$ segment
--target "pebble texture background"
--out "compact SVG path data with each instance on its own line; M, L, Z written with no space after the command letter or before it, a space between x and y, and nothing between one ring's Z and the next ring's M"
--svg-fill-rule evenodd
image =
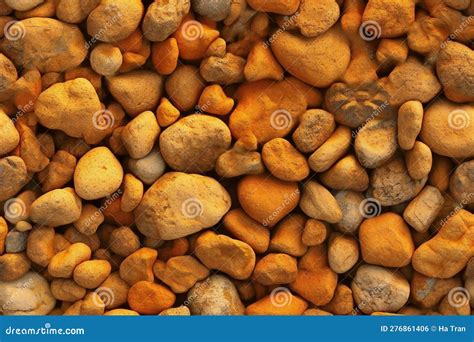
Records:
M0 0L0 313L8 315L471 315L474 303L474 0L32 0Z

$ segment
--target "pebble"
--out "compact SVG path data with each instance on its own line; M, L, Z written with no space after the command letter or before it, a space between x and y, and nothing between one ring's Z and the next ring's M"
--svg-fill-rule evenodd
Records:
M466 205L474 203L474 161L470 160L460 164L455 170L451 177L449 184L449 190L454 199L459 202Z
M187 298L185 303L189 308L192 315L244 315L244 307L240 299L237 291L233 283L226 277L222 275L213 275L205 280L197 283L188 291Z
M229 14L231 5L231 0L192 0L192 6L193 10L200 15L206 17L211 20L216 22L224 20Z
M281 138L276 138L266 143L262 149L262 158L265 165L272 175L281 180L286 181L300 181L306 178L309 174L310 170L304 155L299 152L289 141Z
M169 172L164 175L146 191L140 204L134 212L138 229L146 236L153 238L159 238L167 240L171 240L186 236L217 224L230 208L231 200L226 190L215 180L209 177L193 174L188 174L177 172Z
M19 279L9 282L0 282L0 307L3 315L46 315L54 308L56 301L55 299L51 294L48 281L36 272L29 272Z
M20 141L20 136L18 132L10 118L4 112L0 110L0 156L3 156L7 154L11 151L16 147L17 147ZM0 64L1 62L1 56L0 58ZM2 88L0 85L0 89Z
M23 160L19 157L14 156L11 156L0 159L0 201L4 201L10 198L20 191L23 186L27 183L27 171L26 166Z
M151 185L161 177L165 171L166 167L166 164L162 156L158 147L155 147L148 155L142 158L138 159L128 159L127 165L131 172L145 184L147 185Z
M220 155L226 151L231 145L231 134L229 129L224 122L214 117L199 114L195 114L183 118L167 128L160 136L160 149L163 157L167 164L177 171L203 173L213 169Z
M357 262L359 258L359 245L356 239L350 236L344 235L340 233L333 233L329 239L328 250L328 262L331 269L335 272L339 274L345 273L349 271Z
M422 127L423 117L424 113L423 104L418 101L406 101L400 108L398 114L398 119L397 123L398 131L398 143L401 149L406 150L410 150L414 147L416 139L420 132Z
M176 297L173 292L161 285L147 281L139 281L131 287L128 296L128 303L132 309L140 314L155 315L163 311L172 307L176 299Z
M410 286L407 280L400 274L379 266L369 265L361 265L358 269L352 282L351 287L357 308L366 314L371 314L375 312L382 312L395 313L407 303L410 293Z
M325 221L333 224L339 222L342 218L342 212L335 198L326 188L315 181L308 181L303 188L303 193L299 205L305 214L312 218Z
M28 234L29 233L12 230L7 234L5 242L5 251L8 253L17 253L22 252L26 249L26 245Z
M432 166L432 154L430 148L422 142L417 141L412 149L406 152L405 156L406 160L407 169L409 174L412 179L419 180L425 179L429 174L431 170Z
M403 216L406 222L418 232L426 232L430 227L443 207L444 201L443 195L441 193L437 188L430 186L426 186L408 205L403 212Z
M349 155L341 159L328 170L320 175L320 181L326 186L338 190L342 190L365 191L369 185L369 177L367 171L360 164L354 155Z
M150 111L145 111L137 116L125 126L122 132L122 141L131 158L138 159L145 157L151 152L158 137L160 132L160 128L158 124L154 113Z
M261 284L267 286L290 283L296 279L297 271L297 259L284 253L270 253L259 260L255 267L252 278Z
M120 163L111 151L106 147L96 147L85 154L78 162L74 174L74 184L77 194L82 198L86 200L93 200L102 198L111 195L118 190L122 182L123 176L123 169Z
M271 251L288 254L292 256L299 257L305 254L307 250L307 246L303 243L302 238L303 231L306 223L306 218L300 214L294 214L282 220L273 230L274 231L271 238L269 249Z
M183 18L190 10L190 1L173 0L171 1L155 1L148 7L144 17L142 25L144 36L151 41L163 41L167 38L174 32L177 30Z
M218 235L210 231L208 231L201 234L196 241L195 254L204 265L210 269L215 269L225 273L233 278L241 280L246 279L251 275L255 266L256 258L253 249L247 244L243 242L224 235Z
M65 188L53 190L37 198L31 205L30 218L33 222L43 225L54 227L66 225L77 221L80 217L82 209L82 203L80 199L72 188Z
M306 153L314 152L319 147L331 136L335 128L334 116L330 113L320 109L312 109L307 111L301 116L299 125L292 136L296 146L301 152Z

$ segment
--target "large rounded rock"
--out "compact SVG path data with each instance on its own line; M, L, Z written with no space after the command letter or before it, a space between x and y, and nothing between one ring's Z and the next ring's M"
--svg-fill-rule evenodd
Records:
M237 291L233 283L227 278L221 275L214 275L201 282L196 283L190 290L188 293L187 300L183 303L189 307L192 315L244 315L244 307L240 299Z
M171 240L183 237L213 226L221 219L230 208L231 204L231 199L228 193L217 181L212 178L194 174L188 174L177 172L169 172L164 175L148 189L135 212L135 219L138 229L147 237L158 239Z
M98 120L98 116L101 112L101 104L98 96L92 84L86 78L78 78L66 82L55 84L41 93L36 102L35 107L35 114L42 125L50 129L57 129L61 130L71 137L82 138L88 143L93 144L97 143L104 138L106 133ZM112 115L108 119L113 120Z
M75 170L74 177L74 183L77 194L82 198L88 200L93 200L105 197L114 193L121 185L123 177L123 169L120 163L113 154L107 147L97 147L86 153L79 161Z
M436 65L437 73L443 86L444 92L447 98L456 102L470 102L474 101L474 51L466 45L450 41L443 50L441 49Z
M459 202L465 204L469 204L474 203L474 160L470 160L461 164L457 167L450 180L450 187L449 187L451 195Z
M0 99L3 100L11 96L12 91L12 87L17 79L18 77L17 71L13 63L4 55L0 52Z
M423 123L420 135L422 141L428 145L432 151L438 154L449 157L462 159L469 158L474 156L474 105L470 104L456 104L440 99L434 102L427 110L424 115Z
M20 191L23 186L27 183L27 171L26 166L23 160L20 157L12 156L0 159L0 202L8 199Z
M4 155L8 153L18 146L20 140L20 136L11 119L0 109L0 156Z
M169 127L160 135L160 147L162 155L167 164L177 171L195 172L199 173L209 171L213 169L219 156L227 150L231 144L231 135L230 131L224 122L216 118L205 115L196 114L185 117Z
M200 15L208 18L213 21L220 21L225 19L229 15L231 7L232 1L230 0L192 0L192 6L193 10Z
M358 309L367 314L375 312L396 312L405 305L409 298L410 290L410 286L407 280L401 275L392 270L377 266L369 265L362 265L357 271L351 286L356 304Z
M87 51L84 38L78 27L64 23L55 19L34 17L20 21L9 27L8 32L13 39L4 39L2 43L2 51L16 64L26 69L37 68L41 73L56 72L61 72L80 65L87 55Z
M54 308L56 301L52 295L48 283L42 276L35 272L29 272L21 278L10 282L0 282L0 310L3 315L46 315Z
M41 196L32 203L30 217L33 222L47 226L56 227L72 223L78 220L81 214L82 208L82 203L80 198L76 194L72 188L66 188L62 189L55 189Z
M289 73L303 81L313 86L322 88L327 87L343 75L349 64L351 55L348 41L339 28L334 27L319 36L312 38L308 38L286 31L281 33L272 43L272 50L280 63Z
M106 42L114 42L122 40L130 36L138 27L143 16L144 8L142 1L138 0L102 0L99 6L96 7L89 15L87 19L87 30L90 36L97 37L98 40Z

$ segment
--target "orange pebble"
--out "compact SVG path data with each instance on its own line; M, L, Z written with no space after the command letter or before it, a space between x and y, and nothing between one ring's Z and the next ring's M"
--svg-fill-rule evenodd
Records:
M153 65L157 72L163 75L168 75L172 73L176 68L178 60L179 54L178 44L176 38L169 38L162 42L157 42L153 44L152 51L152 61Z
M133 310L141 314L155 315L166 309L171 308L175 301L176 297L173 292L172 292L165 287L161 285L146 281L139 281L130 288L128 295L128 303Z

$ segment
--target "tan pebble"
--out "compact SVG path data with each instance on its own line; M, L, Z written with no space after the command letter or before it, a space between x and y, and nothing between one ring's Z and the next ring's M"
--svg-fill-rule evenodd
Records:
M309 157L308 162L311 169L316 172L323 172L327 170L338 160L345 154L351 145L351 133L350 129L344 126L339 126L329 138Z
M125 309L114 309L104 313L104 316L139 316L139 313L133 310Z
M98 293L94 292L89 292L84 298L82 301L80 308L80 314L81 316L88 315L96 316L105 314L104 313L104 311L105 305Z
M327 234L327 229L323 222L313 219L308 219L305 224L302 236L302 242L307 246L313 246L318 245L322 243L326 240Z
M406 222L412 227L419 232L426 232L434 221L442 208L443 207L444 199L441 193L437 188L430 186L426 186L408 205L403 212L403 216Z
M126 125L122 133L122 141L131 158L139 159L144 157L150 153L160 132L160 128L157 122L155 115L150 111L145 111L137 116Z
M401 106L398 113L398 142L400 146L403 150L409 150L413 148L415 144L416 139L421 130L422 126L423 116L424 112L422 103L418 101L408 101Z
M389 160L394 155L398 148L397 141L397 131L396 122L393 120L372 120L360 129L356 137L354 146L357 157L362 166L366 168L375 168L379 167Z
M299 125L292 136L297 148L302 152L306 153L313 152L321 146L332 134L335 128L334 116L329 112L319 109L312 109L305 112L301 117Z
M364 202L365 198L362 194L357 192L351 191L339 191L335 196L336 199L341 209L342 213L342 220L335 225L338 230L344 233L355 233L364 219L364 215L370 212L372 202L368 200Z
M262 149L262 158L265 165L272 174L274 176L284 181L301 181L309 175L309 167L304 156L295 149L287 140L280 138L276 138L266 143Z
M67 249L71 244L64 236L64 235L56 233L54 236L53 245L54 250L54 254L56 254L63 251Z
M20 232L24 232L32 230L33 227L32 224L26 221L20 221L15 224L15 230L16 230Z
M110 236L110 249L116 254L125 257L129 256L140 248L140 241L137 235L128 227L123 226L113 230Z
M54 245L54 241L55 233L54 228L48 227L36 227L28 235L26 250L27 255L30 260L39 265L43 267L46 267L55 254Z
M160 260L156 261L153 267L153 271L156 277L162 281L171 288L174 293L185 293L198 281L205 279L209 276L210 271L196 259L189 255L171 257L166 263Z
M244 148L240 148L241 140L240 138L233 147L220 155L216 162L215 169L217 174L222 177L229 178L252 174L260 174L265 172L265 168L261 156L259 152L248 151Z
M300 192L296 182L284 182L266 174L260 175L249 175L244 177L239 183L237 189L238 198L241 206L247 214L258 222L266 226L273 227L297 206L300 196Z
M330 223L338 223L342 218L342 212L336 200L330 192L324 187L315 181L311 181L306 183L303 189L303 192L300 203L300 207L303 211L306 214L312 218L329 222Z
M149 282L153 281L154 278L152 269L153 265L156 260L157 256L157 251L150 248L145 247L141 248L130 255L121 263L120 268L120 277L124 280L131 286L136 283L143 280Z
M252 278L265 286L266 286L290 283L296 279L297 271L297 263L296 258L283 253L271 253L268 254L257 262Z
M224 122L217 118L206 115L198 114L194 114L183 118L167 128L160 136L160 149L163 157L167 164L177 171L202 173L213 169L219 156L229 148L231 143L231 132Z
M433 155L433 163L430 174L428 179L428 183L433 186L437 188L442 192L446 192L449 188L450 180L451 173L454 165L450 159L446 157L435 155Z
M218 84L214 84L206 87L203 91L199 99L198 106L201 111L216 115L228 115L234 106L234 100L226 95L222 87Z
M359 248L358 243L356 239L350 236L339 233L333 233L329 239L328 250L328 259L329 265L333 271L339 274L345 273L351 269L357 262L359 258Z
M73 276L75 282L79 285L85 288L89 289L93 289L98 287L109 275L111 271L111 266L109 262L105 260L88 260L90 261L85 261L80 264L74 269Z
M189 308L186 306L179 306L181 307L166 309L164 310L158 315L163 316L191 316Z
M217 83L223 85L228 85L243 82L244 78L244 73L245 59L230 53L226 53L222 58L214 56L207 57L201 62L200 73L203 79L210 83Z
M105 76L110 76L116 73L120 68L122 64L123 58L120 49L111 44L98 44L92 51L90 57L90 61L92 69L99 74Z
M166 164L163 159L158 147L155 147L148 155L143 158L137 159L131 159L127 160L127 165L131 172L145 184L150 185L154 183L164 172L166 168Z
M418 180L424 179L430 173L432 166L432 154L430 148L422 142L417 141L412 149L406 152L406 160L407 168L411 178Z
M0 282L10 282L19 279L25 275L30 269L30 261L24 253L6 253L0 256Z
M139 204L143 196L144 190L143 183L132 174L126 174L123 181L123 188L124 188L122 197L121 206L121 210L125 212L130 212L134 210Z
M327 171L320 175L320 179L323 184L333 189L340 190L352 190L361 192L367 190L369 183L369 177L366 170L362 167L354 155L348 155L340 160Z
M8 153L18 146L20 140L20 136L12 121L4 112L0 110L0 152L0 157Z
M213 56L221 57L222 58L225 54L227 49L226 42L224 39L219 37L210 44L207 51L206 52L206 57Z
M333 315L329 312L320 309L316 309L315 308L311 309L308 309L303 312L303 315L306 316L329 316Z
M177 172L169 172L164 175L147 190L140 204L134 212L136 225L145 236L157 239L171 240L183 237L213 226L219 222L231 206L231 199L224 187L212 178L194 174L188 174Z
M140 23L144 11L144 7L140 0L105 0L92 10L87 18L87 31L91 37L98 36L100 41L109 42L115 42L123 39L131 35L136 30ZM104 29L104 24L111 21L117 23L114 25L109 25L108 29Z
M271 238L269 250L277 252L284 253L297 257L304 255L308 248L302 243L302 236L305 225L305 217L300 214L296 214L287 217L278 224L274 230Z
M30 218L33 222L49 226L56 227L72 223L78 220L81 214L82 208L82 203L80 198L76 194L72 188L66 188L60 189L53 190L41 196L32 203L31 208Z
M349 64L351 55L348 41L339 27L334 27L316 37L309 38L287 31L280 34L277 39L273 40L271 47L275 56L284 69L294 76L307 83L315 87L322 88L327 87L343 75ZM293 63L296 59L299 63Z
M393 272L393 270L373 265L363 265L359 267L353 280L351 286L355 302L357 306L363 313L368 314L376 312L385 312L392 313L396 312L406 304L409 298L410 290L410 286L407 280L397 272Z
M72 280L70 279L53 279L50 285L50 289L53 296L58 300L69 302L75 302L79 300L83 299L86 294L86 289L82 287Z
M67 248L63 251L56 254L50 261L48 268L48 273L54 277L61 278L69 278L73 275L74 268L82 262L90 259L91 255L91 250L88 246L83 243L74 243Z
M290 284L290 288L305 299L318 306L328 304L334 296L335 288L336 290L338 275L328 266L327 249L322 243L321 245L310 247L305 255L298 261L298 272L296 280Z
M167 39L162 42L157 42L153 43L152 50L152 60L155 70L159 73L163 75L168 75L172 73L176 69L178 61L179 54L179 50L178 45L176 39L171 37Z
M161 285L146 281L139 281L131 287L128 296L128 303L133 310L141 314L155 315L173 306L176 299L174 293L169 290L165 287Z
M107 147L96 147L85 154L78 162L74 175L74 184L78 195L82 198L88 200L94 200L111 195L118 190L122 182L123 176L123 169L120 163L113 154Z
M156 113L158 122L161 127L166 127L172 124L177 121L180 115L180 111L167 99L164 96L161 100L160 104L157 109Z
M145 70L136 70L114 76L109 76L107 79L107 87L112 95L122 106L127 113L133 117L145 111L154 111L156 108L162 95L163 81L162 77L158 74L154 72ZM143 89L149 90L144 93Z
M256 260L255 253L249 245L243 242L228 237L224 235L218 235L210 231L208 231L201 234L196 241L195 253L201 262L210 269L216 269L228 274L235 279L245 279L250 276L254 268Z
M73 223L75 228L81 233L85 235L92 235L96 232L98 228L104 221L104 217L102 213L98 208L91 204L85 204L82 209L81 215L79 219Z
M20 191L23 186L27 183L27 169L24 161L19 157L13 156L9 156L4 158L0 159L0 168L2 171L0 174L0 201L4 201L10 198Z
M367 219L360 226L359 236L362 258L368 263L389 267L402 267L409 264L414 251L414 245L409 228L404 221L402 217L394 213L385 213L377 217Z
M76 24L81 22L86 19L90 12L99 4L99 0L88 1L84 2L80 0L72 0L74 1L66 0L60 0L57 4L56 11L56 15L60 20L68 23L72 23Z
M272 53L271 50L264 46L263 42L259 42L254 45L247 58L247 62L244 69L244 74L247 81L257 81L265 79L282 80L284 76L284 71L278 63Z
M205 86L205 82L200 75L199 71L196 67L188 65L179 65L176 69L167 79L165 85L166 91L170 99L178 110L187 111L193 109L197 104L200 96Z
M413 268L418 272L430 277L441 278L445 279L452 277L462 270L473 255L472 244L473 239L472 232L472 228L474 224L474 215L463 209L461 209L447 220L444 222L439 231L434 237L424 243L416 249L412 259Z
M250 245L256 253L263 253L268 249L270 240L270 233L268 229L251 218L241 209L233 209L226 214L223 219L223 224L225 229L238 239Z

